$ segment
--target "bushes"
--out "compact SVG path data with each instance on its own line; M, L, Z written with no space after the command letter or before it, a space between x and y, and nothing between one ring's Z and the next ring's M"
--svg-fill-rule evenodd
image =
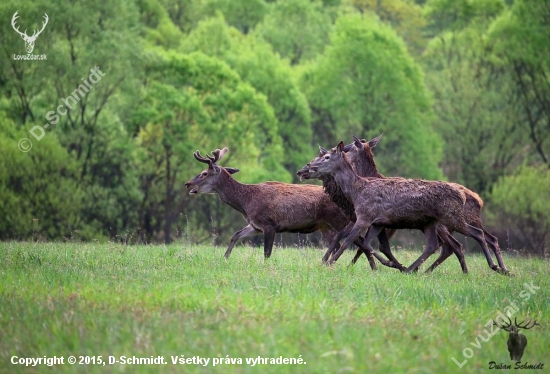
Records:
M550 210L547 205L550 200L550 172L545 165L536 167L523 165L516 174L500 178L493 188L491 196L498 223L506 226L522 237L525 248L532 252L545 256L550 240Z

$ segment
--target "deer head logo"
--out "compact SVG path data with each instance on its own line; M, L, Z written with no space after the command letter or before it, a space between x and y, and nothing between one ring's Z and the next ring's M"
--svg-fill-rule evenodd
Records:
M540 326L540 325L536 320L532 321L530 320L524 324L525 320L518 324L516 318L514 319L514 323L512 326L512 321L508 317L508 324L499 325L499 324L493 321L494 325L508 332L509 332L509 338L507 342L508 350L510 354L510 360L521 361L527 342L525 335L519 333L519 329L530 329L537 325Z
M37 38L47 25L49 19L47 14L45 12L44 18L45 20L43 24L42 29L38 31L35 29L31 37L26 34L26 29L23 33L19 31L19 27L16 27L16 20L18 17L18 11L16 11L12 18L11 24L14 30L22 37L25 42L25 47L29 55L33 51L36 38Z

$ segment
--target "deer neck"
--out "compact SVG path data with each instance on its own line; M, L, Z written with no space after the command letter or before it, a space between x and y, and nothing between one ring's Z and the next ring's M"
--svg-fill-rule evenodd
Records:
M250 195L249 186L241 183L232 178L230 174L223 169L216 185L216 191L221 201L243 214L245 210L245 202L250 200L251 196Z
M349 162L342 162L332 175L346 197L349 201L353 201L355 195L355 191L354 187L356 183L361 179L356 173Z
M364 153L365 154L361 155L360 162L355 164L357 174L363 177L382 178L386 178L378 170L372 154L371 152L367 153L366 149Z

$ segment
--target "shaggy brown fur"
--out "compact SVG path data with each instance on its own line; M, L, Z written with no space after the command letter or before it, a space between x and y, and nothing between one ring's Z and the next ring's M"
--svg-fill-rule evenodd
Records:
M339 231L332 245L330 245L323 258L324 263L328 262L332 253L338 248L340 240L347 235L352 228L356 218L355 210L353 205L347 198L331 175L323 175L318 178L322 181L325 193L329 195L332 201L339 206L350 221L350 224L343 230ZM398 268L401 272L407 270L393 255L390 248L389 240L394 234L396 230L390 229L380 231L378 238L380 244L379 249L391 262L382 262L385 266ZM296 172L301 180L309 179L309 164ZM356 263L361 253L367 254L367 250L360 246L355 257L352 259L352 264ZM318 156L321 157L321 152Z
M365 230L369 229L365 242L369 247L371 239L378 234L383 227L387 227L399 229L406 228L422 229L426 236L427 244L425 253L407 269L413 272L430 255L438 248L436 228L438 222L444 225L450 230L457 231L474 238L482 247L484 251L488 250L483 238L483 231L468 225L464 219L464 205L466 198L462 190L448 183L436 181L410 180L399 178L382 179L378 178L361 178L355 172L343 151L344 146L341 142L338 147L330 152L322 158L311 163L310 170L312 177L329 174L334 176L336 181L348 199L354 203L357 221L351 232L346 238L331 262L336 261L350 241L354 239Z
M467 198L464 207L464 217L467 224L479 229L483 231L484 237L488 246L496 256L499 267L495 265L489 252L484 253L491 269L507 274L508 271L503 261L497 238L492 235L483 227L481 217L481 210L483 206L483 202L478 194L457 183L448 183L463 192ZM347 154L350 161L360 176L373 176L386 178L378 172L371 149L370 143L361 142L356 137L353 146ZM442 251L439 257L427 270L427 272L433 271L436 267L444 261L453 253L453 249L458 245L461 249L461 246L455 239L455 247L443 242L443 246ZM461 250L460 254L454 251L458 258L466 274L467 270L464 257ZM441 232L447 228L438 227L438 234L442 237ZM452 233L447 232L444 236L448 236L452 237Z

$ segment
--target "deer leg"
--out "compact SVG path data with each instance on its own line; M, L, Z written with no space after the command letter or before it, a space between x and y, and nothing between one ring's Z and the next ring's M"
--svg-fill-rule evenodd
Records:
M323 264L327 264L328 263L331 256L336 250L340 245L340 240L341 240L346 236L347 236L353 227L354 223L350 222L346 227L337 233L324 256L322 260Z
M265 259L268 259L271 255L276 233L275 230L270 227L271 228L268 228L264 229L264 255Z
M333 255L331 259L330 264L332 264L337 261L346 248L361 235L361 233L368 229L370 225L368 222L361 221L357 220L354 225L350 233L346 237L343 242L338 251L335 255ZM372 249L370 252L374 252Z
M488 232L481 226L487 245L491 248L496 257L501 270L506 274L510 274L504 263L502 258L501 251L498 244L498 239L494 236Z
M479 228L466 224L466 225L463 231L458 231L465 235L472 238L479 243L483 251L488 263L489 267L493 270L497 272L506 274L496 265L494 263L490 254L484 234L483 230Z
M228 259L231 253L234 246L238 240L244 237L248 237L256 235L261 233L261 231L254 229L251 225L247 225L247 226L240 230L235 233L232 237L228 248L225 253L224 258Z
M379 247L381 251L390 261L394 266L391 266L398 269L402 272L406 270L406 269L393 255L391 251L390 245L387 234L386 229L380 226L374 225L372 226L376 228L376 230L380 230L378 236L379 243ZM392 237L394 232L395 233L394 229L391 235ZM367 242L367 236L364 241Z
M436 229L437 221L425 227L424 232L426 239L426 247L421 255L412 265L407 268L407 273L416 272L422 263L431 255L437 250L438 246L438 242Z
M351 265L355 264L363 252L368 258L368 248L363 244L366 239L359 237L354 243L359 247L352 261ZM372 254L385 266L399 269L399 265L403 266L399 262L395 263L396 262L386 260L375 251ZM386 246L389 251L390 246L387 235L387 229L381 232L378 236L378 239L380 243L380 248ZM391 232L391 236L396 231L392 229ZM385 254L384 249L380 250ZM389 259L387 255L385 256Z
M367 248L363 246L363 241L361 236L352 242L358 247L356 254L352 260L353 261L349 264L351 265L355 264L359 257L364 253L367 258L369 262L369 264L372 270L377 270L376 261L375 263L373 255L377 257L378 258L379 258L379 254L378 256L374 253L369 252ZM388 263L387 261L384 262Z
M442 249L440 255L436 261L424 272L428 273L431 272L442 263L449 257L454 253L457 257L461 266L463 273L467 274L468 272L463 250L461 244L453 237L452 233L449 232L446 227L442 225L438 225L437 230L438 235L441 240L441 245Z

